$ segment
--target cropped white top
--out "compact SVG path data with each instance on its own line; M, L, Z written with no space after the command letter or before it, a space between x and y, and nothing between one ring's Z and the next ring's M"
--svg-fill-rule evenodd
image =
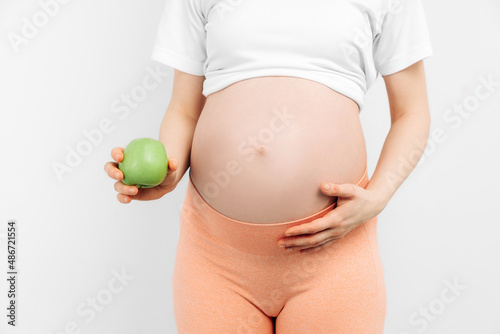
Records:
M308 79L321 83L354 100L363 109L364 95L380 73L383 76L395 73L433 54L431 43L421 0L166 0L152 54L152 59L171 67L193 75L205 76L202 95L206 96L243 79L265 76L290 76Z

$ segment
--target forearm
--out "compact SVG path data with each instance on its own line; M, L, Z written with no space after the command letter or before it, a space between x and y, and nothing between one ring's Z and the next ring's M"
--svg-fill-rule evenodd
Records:
M390 130L385 141L375 170L366 189L376 191L380 200L380 204L383 209L400 186L413 170L418 163L425 149L429 133L430 123L430 116L421 113L415 114L407 114L392 122Z
M181 179L190 165L190 155L192 142L197 121L194 119L181 113L171 110L167 110L161 124L159 137L159 141L164 144L168 157L174 157L179 160L179 165L176 171L176 177L175 184L177 184Z

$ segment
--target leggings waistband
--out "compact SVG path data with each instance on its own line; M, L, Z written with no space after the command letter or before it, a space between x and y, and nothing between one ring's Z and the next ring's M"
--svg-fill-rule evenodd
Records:
M189 171L189 180L184 203L189 209L194 210L195 214L200 218L193 217L189 223L194 225L198 228L229 245L244 252L263 255L284 254L288 254L284 249L278 246L278 241L283 238L286 230L290 227L310 222L323 216L336 207L336 202L315 213L303 218L295 220L268 224L245 222L228 217L211 207L203 198L194 185L191 178L191 174ZM362 177L356 184L361 187L366 188L369 180L366 168Z

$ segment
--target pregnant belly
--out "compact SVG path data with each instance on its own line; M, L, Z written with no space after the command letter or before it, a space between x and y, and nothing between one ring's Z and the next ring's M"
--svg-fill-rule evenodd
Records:
M190 177L195 187L209 205L222 214L234 219L254 223L276 223L303 218L323 209L334 202L335 198L323 194L320 189L321 182L344 183L356 183L361 177L366 167L366 146L360 122L358 105L352 100L317 82L295 77L260 77L240 81L208 96L194 133L190 159Z

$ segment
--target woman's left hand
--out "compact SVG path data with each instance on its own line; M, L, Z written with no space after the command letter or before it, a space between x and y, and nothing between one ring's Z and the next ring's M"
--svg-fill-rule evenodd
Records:
M382 211L386 204L374 190L368 190L353 184L336 184L323 182L320 189L326 195L338 197L337 202L337 206L322 217L307 223L292 227L285 231L285 238L280 239L278 245L284 245L287 250L299 251L302 253L316 249L320 246L326 246L342 238L352 230L362 223L376 216ZM328 185L330 186L329 191L324 187Z

